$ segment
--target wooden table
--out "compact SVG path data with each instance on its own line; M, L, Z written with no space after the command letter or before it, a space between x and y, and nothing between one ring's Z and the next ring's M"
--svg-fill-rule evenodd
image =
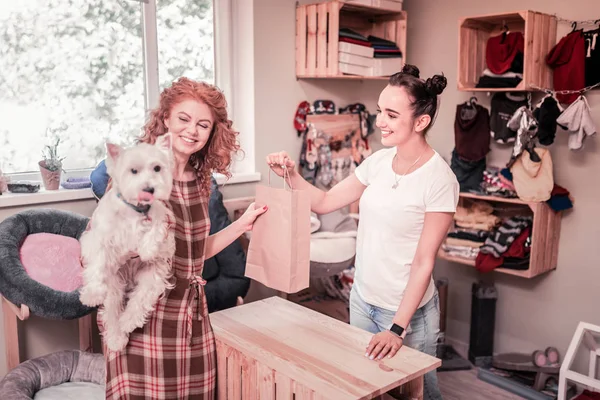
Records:
M423 374L442 365L439 359L403 346L394 358L375 361L365 358L365 350L373 334L278 297L277 296L210 314L210 319L216 336L219 400L282 399L322 399L331 400L372 399L402 385L402 391L414 399L423 399Z

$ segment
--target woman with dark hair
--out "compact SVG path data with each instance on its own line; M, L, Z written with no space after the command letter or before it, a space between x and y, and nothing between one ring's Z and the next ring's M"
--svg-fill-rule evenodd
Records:
M432 273L437 252L450 226L458 203L459 185L453 172L444 160L426 141L426 134L435 119L438 109L438 97L447 85L445 77L437 75L422 81L416 67L406 64L402 71L393 75L379 97L376 126L381 130L381 141L386 148L375 152L361 163L352 174L327 192L322 191L308 183L294 170L295 164L285 152L274 153L267 156L267 162L273 171L280 176L288 169L294 188L310 192L312 210L319 214L325 214L348 205L360 199L360 212L356 256L356 273L350 297L350 323L375 334L366 350L366 357L379 360L384 357L393 357L403 344L435 356L439 327L439 299L432 277ZM434 370L424 376L424 399L441 399Z
M255 209L252 204L242 217L217 233L209 235L208 201L211 184L211 173L216 172L228 175L233 153L238 150L237 134L228 118L225 97L215 86L182 77L161 93L159 105L151 114L140 141L153 144L158 137L168 132L172 135L173 168L174 182L169 204L174 211L176 248L172 263L175 287L167 290L157 303L155 309L144 326L133 331L125 348L120 352L105 351L107 364L106 399L216 399L216 349L213 331L210 323L202 273L205 260L214 256L251 228L255 220L266 208ZM98 320L102 331L102 307Z

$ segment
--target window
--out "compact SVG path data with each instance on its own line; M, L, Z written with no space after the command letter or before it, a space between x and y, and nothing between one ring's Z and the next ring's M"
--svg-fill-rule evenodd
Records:
M211 84L215 84L214 61L214 40L213 5L211 0L157 0L157 28L158 50L159 80L161 91L179 77L186 76L192 79L205 81Z
M140 134L148 108L156 105L159 91L181 75L215 83L214 13L212 0L30 0L24 1L0 0L0 24L4 32L0 45L0 167L6 173L39 172L38 162L46 145L54 144L59 138L58 155L65 157L63 164L65 170L86 170L94 167L105 155L106 140L128 145Z

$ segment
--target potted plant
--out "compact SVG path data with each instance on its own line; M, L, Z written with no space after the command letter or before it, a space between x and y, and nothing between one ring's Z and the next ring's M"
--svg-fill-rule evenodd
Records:
M58 190L60 185L61 174L63 170L62 163L65 157L59 158L58 153L58 146L61 138L57 137L55 143L52 145L46 145L43 154L43 160L38 162L44 186L46 190Z

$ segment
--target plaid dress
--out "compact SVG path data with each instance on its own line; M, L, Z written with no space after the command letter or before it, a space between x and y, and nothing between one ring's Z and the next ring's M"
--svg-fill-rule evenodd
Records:
M105 350L107 370L106 383L106 399L132 400L141 399L216 399L216 353L214 335L208 316L208 310L201 276L205 258L205 243L209 233L208 198L201 194L199 181L195 180L188 182L175 181L170 201L176 220L175 228L176 248L173 264L176 286L162 297L145 326L132 332L128 344L124 350L117 353Z

